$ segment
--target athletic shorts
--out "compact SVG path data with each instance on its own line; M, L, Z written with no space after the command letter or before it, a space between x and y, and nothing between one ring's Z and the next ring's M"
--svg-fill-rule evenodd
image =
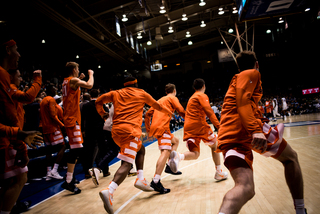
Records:
M120 151L117 157L118 158L121 160L128 162L132 164L135 162L135 158L137 153L140 149L142 145L142 141L137 137L131 136L125 136L122 134L117 134L114 132L112 132L112 136L115 143L120 147Z
M279 157L285 148L287 144L286 140L282 137L284 128L283 124L280 124L274 128L264 122L263 128L263 132L267 140L267 150L263 153L259 150L252 149L251 143L243 144L230 143L221 145L218 151L222 151L225 159L225 165L230 171L237 168L238 164L236 160L232 159L234 161L228 161L228 157L234 156L243 159L252 170L252 166L253 162L253 157L252 150L266 157L271 157L275 158L275 159Z
M67 135L69 139L69 141L70 149L81 148L83 147L82 142L83 144L83 139L81 131L80 125L76 125L72 127L65 127Z
M17 150L14 149L9 147L10 148L1 149L0 152L0 179L6 179L17 176L18 175L23 173L28 172L28 167L26 166L22 168L18 166L15 165L15 157L16 159Z
M189 151L194 152L200 152L200 141L202 140L206 145L210 146L214 145L217 141L217 135L213 133L213 132L210 128L210 132L209 130L208 135L205 135L201 137L192 137L187 139L186 141L186 145L189 150Z
M59 129L53 133L44 134L44 140L45 144L49 146L49 145L53 146L58 144L62 144L63 146L64 142L64 139L63 134L62 134L60 129Z
M172 140L174 136L172 133L165 131L167 132L164 132L162 136L157 136L157 137L158 142L159 150L171 150L172 148L171 140Z

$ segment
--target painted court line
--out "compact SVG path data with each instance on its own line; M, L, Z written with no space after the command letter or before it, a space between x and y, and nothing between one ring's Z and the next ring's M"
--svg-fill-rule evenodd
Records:
M121 206L113 213L116 214L117 214L123 209L133 200L144 191L140 191L132 197ZM213 159L211 157L201 160L198 161L183 167L179 170L181 170L194 165L207 160L209 159ZM161 178L163 179L171 175L169 174L167 175L166 175L163 177Z

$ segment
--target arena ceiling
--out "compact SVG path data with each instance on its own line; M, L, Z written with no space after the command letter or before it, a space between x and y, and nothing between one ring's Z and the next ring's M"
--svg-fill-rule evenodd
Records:
M24 40L34 41L35 38L39 40L46 40L47 50L50 46L53 53L45 54L53 57L60 56L66 60L79 59L89 62L94 59L100 64L114 64L116 68L123 69L148 65L156 60L165 61L166 59L178 57L182 53L207 46L214 43L221 43L222 39L218 30L228 31L229 27L235 29L235 22L243 29L245 24L238 22L238 14L233 12L237 6L235 0L202 0L207 3L203 6L199 6L200 0L92 0L88 1L82 0L46 0L16 1L12 0L9 5L10 9L16 8L12 15L10 10L6 10L4 14L10 14L5 22L15 19L14 24L23 32L16 30ZM263 20L255 23L270 27L275 23ZM122 36L117 35L116 22L118 18ZM130 35L133 35L134 47L130 46ZM226 41L233 41L234 37L226 35ZM166 13L160 13L160 6L164 6ZM186 14L187 21L182 20L182 14ZM154 39L158 33L162 39L158 40ZM169 27L172 27L173 33L168 33ZM127 21L122 21L123 15L127 17ZM187 32L191 33L191 37L186 37ZM188 45L189 41L193 41L193 45ZM136 38L141 33L142 39ZM146 44L151 39L152 45ZM205 27L200 26L203 21ZM222 15L217 14L222 10ZM128 34L129 44L126 38ZM59 53L55 50L59 47ZM38 57L42 59L43 55Z

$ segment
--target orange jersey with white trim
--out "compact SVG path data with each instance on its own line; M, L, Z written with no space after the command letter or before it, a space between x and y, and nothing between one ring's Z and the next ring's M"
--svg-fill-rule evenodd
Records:
M184 135L183 139L184 141L188 139L188 138L197 137L201 138L208 135L208 130L211 130L211 128L209 124L208 124L206 120L206 116L208 116L213 125L219 129L220 125L219 121L216 117L214 112L211 107L209 103L209 99L207 95L202 92L198 91L196 91L191 97L188 102L186 110L184 128Z
M63 124L58 118L58 110L56 102L54 98L50 96L48 96L44 98L40 104L40 111L42 124L43 134L46 134L53 133L57 130L61 128L59 127L64 125Z
M65 77L62 85L63 95L63 105L64 109L63 114L64 115L63 120L66 128L67 127L72 127L76 125L76 122L79 126L81 124L80 103L80 87L77 88L77 90L73 90L70 86L70 80L74 77L67 77L66 79Z
M25 112L23 107L23 103L24 104L32 103L41 89L42 79L40 76L36 76L38 77L35 77L34 81L30 88L25 92L22 91L17 88L16 85L12 84L10 86L13 91L13 93L12 98L15 104L17 112L17 117L19 125L19 127L22 131L24 124L24 118Z
M10 86L10 75L5 69L0 66L0 149L4 149L9 147L11 140L16 140L19 129L17 114L16 108L12 99L13 91ZM24 143L20 141L14 141L17 143L14 145L16 149L25 149L26 152L26 147Z
M228 143L251 143L252 139L252 134L258 132L262 133L262 130L260 126L260 121L256 119L255 114L258 110L258 101L262 98L262 94L261 77L260 72L254 69L249 69L235 75L231 81L227 92L224 99L224 102L221 113L220 129L218 133L218 146Z
M95 102L98 113L101 115L106 114L103 108L103 104L106 103L113 102L114 108L113 122L112 133L120 132L131 136L140 138L142 131L141 129L142 121L143 108L146 103L158 110L165 111L169 114L170 112L167 108L166 110L154 100L150 94L141 89L133 87L127 87L122 89L114 91L111 91L99 97Z
M165 113L158 111L153 111L155 110L151 107L147 112L145 116L145 124L147 132L149 132L150 136L162 136L165 131L168 131L170 134L170 123L171 117L169 116ZM185 111L183 107L181 105L177 97L176 97L172 95L167 95L158 100L158 102L169 109L172 113L176 110L184 119L185 117ZM151 127L150 125L150 119L153 114L152 121Z

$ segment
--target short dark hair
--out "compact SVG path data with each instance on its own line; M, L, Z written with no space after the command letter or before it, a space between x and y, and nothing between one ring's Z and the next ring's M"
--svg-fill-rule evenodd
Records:
M90 100L91 96L89 93L84 93L83 96L83 100Z
M66 73L67 75L71 75L73 73L73 69L76 69L74 68L79 67L79 64L75 62L67 62L65 67Z
M238 54L237 53L236 60L237 64L240 71L251 69L253 69L257 60L256 55L254 52L250 51L243 51Z
M97 89L92 89L90 92L90 96L93 98L97 98L99 95L99 93Z
M55 93L53 93L53 90L55 86L51 83L47 85L46 88L46 94L50 96L55 96Z
M166 94L172 93L176 88L174 84L169 83L169 85L168 83L165 87Z
M193 83L193 87L195 90L199 90L205 85L205 81L203 79L199 78L195 79Z

